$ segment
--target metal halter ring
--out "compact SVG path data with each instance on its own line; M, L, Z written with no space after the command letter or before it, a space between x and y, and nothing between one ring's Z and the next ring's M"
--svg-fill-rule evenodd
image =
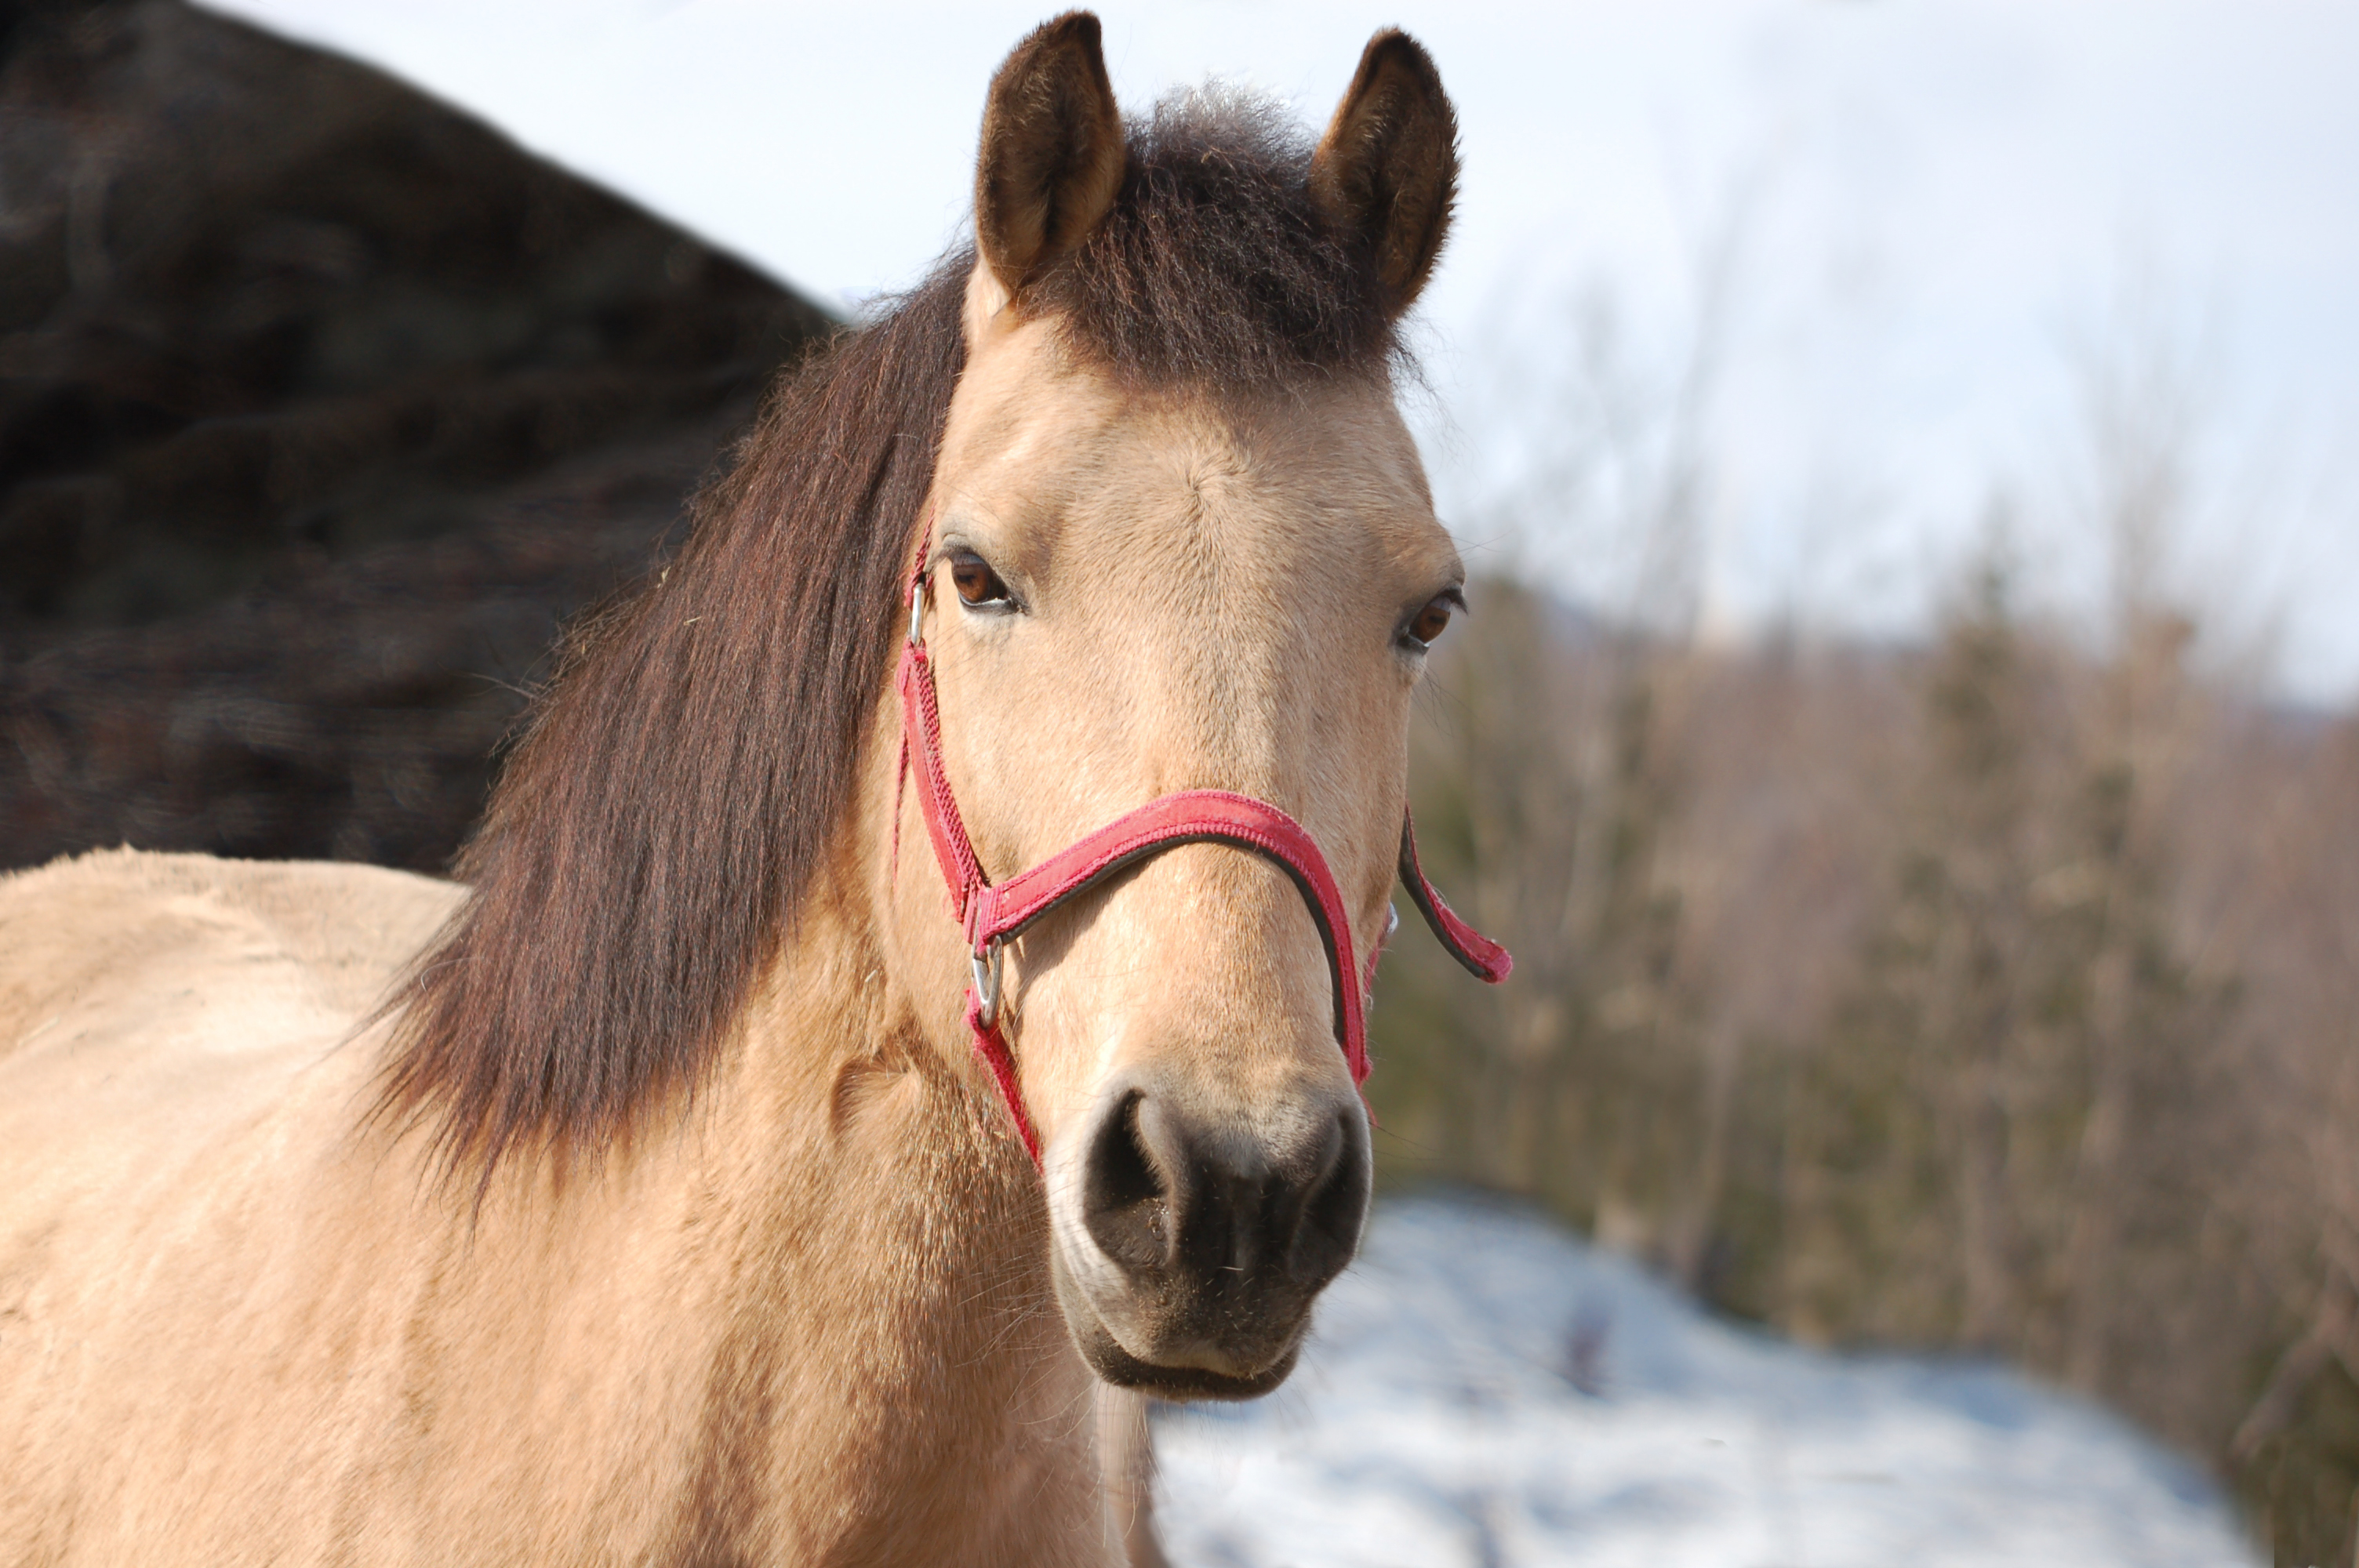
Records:
M971 956L974 987L978 1001L977 1019L984 1028L988 1029L995 1026L1001 986L1004 941L995 937L985 947Z

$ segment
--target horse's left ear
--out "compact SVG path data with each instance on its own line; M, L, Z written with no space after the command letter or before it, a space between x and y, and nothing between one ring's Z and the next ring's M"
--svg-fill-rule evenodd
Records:
M1011 297L1049 263L1086 240L1111 210L1127 162L1124 129L1103 58L1100 24L1094 15L1076 10L1043 25L1016 47L994 78L985 109L976 177L975 216L978 251L1001 286Z
M1310 194L1333 222L1371 247L1390 315L1405 313L1426 284L1445 241L1454 200L1458 167L1454 113L1430 55L1414 39L1396 28L1375 34L1364 52L1357 71L1313 156L1310 175Z

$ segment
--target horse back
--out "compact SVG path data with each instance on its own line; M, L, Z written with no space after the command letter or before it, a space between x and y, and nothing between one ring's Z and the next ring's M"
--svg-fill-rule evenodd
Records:
M297 1429L299 1407L255 1371L256 1346L293 1343L310 1279L350 1251L316 1222L374 1079L371 1039L354 1033L388 982L454 908L461 890L426 878L359 866L249 862L114 850L0 878L0 1559L103 1560L142 1540L164 1561L174 1540L204 1555L235 1539L257 1465L232 1466L273 1431Z
M0 1063L39 1047L61 1033L102 1044L124 1035L171 1034L202 1011L242 1015L233 1029L251 1044L329 1022L346 1028L371 1006L400 967L448 916L461 893L453 884L373 867L332 863L248 861L121 849L97 852L0 878Z

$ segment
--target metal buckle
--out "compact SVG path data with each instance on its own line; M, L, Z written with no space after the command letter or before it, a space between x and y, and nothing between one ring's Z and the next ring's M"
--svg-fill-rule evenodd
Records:
M977 1018L983 1028L995 1027L1001 987L1004 939L995 937L984 949L971 955L974 988L978 998Z
M908 643L922 646L922 622L924 604L924 579L921 574L913 583L911 597L911 610L908 635Z

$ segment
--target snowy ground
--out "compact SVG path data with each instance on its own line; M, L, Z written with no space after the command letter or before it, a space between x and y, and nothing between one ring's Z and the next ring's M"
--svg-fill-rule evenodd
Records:
M1775 1568L2202 1567L2258 1563L2220 1493L2200 1473L2103 1411L1983 1363L1823 1356L1712 1319L1625 1261L1595 1250L1527 1213L1474 1197L1397 1201L1378 1208L1360 1262L1329 1292L1305 1362L1280 1393L1255 1405L1173 1410L1158 1414L1159 1522L1173 1560L1185 1568L1437 1568L1458 1564Z

